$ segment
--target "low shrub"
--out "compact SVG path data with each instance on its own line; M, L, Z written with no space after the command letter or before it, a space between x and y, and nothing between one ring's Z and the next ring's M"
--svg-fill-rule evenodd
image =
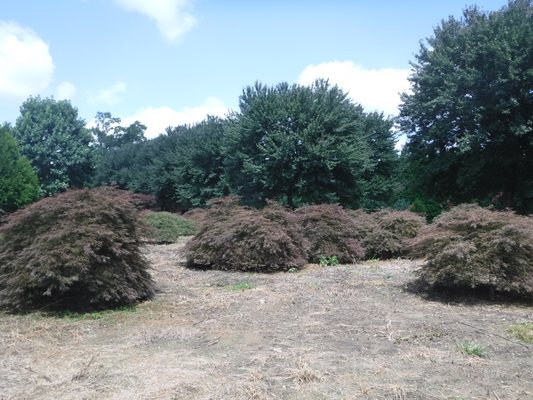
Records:
M292 268L300 268L306 263L306 240L302 237L291 212L276 204L272 203L263 210L256 210L251 208L238 206L234 198L224 198L213 203L203 218L206 223L202 224L197 234L186 246L187 265L191 267L213 269L264 272L286 271Z
M355 222L356 227L356 236L362 244L365 250L365 259L388 259L408 255L409 240L415 236L425 224L424 218L410 211L400 211L388 209L384 209L372 213L368 213L362 210L351 210L350 213Z
M196 230L193 222L180 216L179 215L167 212L148 212L144 214L144 220L150 229L148 231L150 240L158 244L173 243L177 241L180 237L193 235Z
M420 281L431 287L439 287L456 289L488 287L492 295L495 291L510 293L527 297L533 297L533 222L531 218L516 215L512 212L493 211L474 205L460 205L443 214L436 219L433 224L424 228L411 244L414 254L427 259L427 263L419 272Z
M425 224L425 219L416 213L409 211L401 211L386 209L372 213L371 216L375 222L376 226L363 240L366 250L366 258L389 259L408 255L409 245L409 240L415 237Z
M0 306L13 310L45 308L54 309L87 310L101 309L133 304L153 296L154 290L153 282L147 270L148 264L141 252L143 226L135 209L111 189L93 189L68 191L53 197L46 198L9 216L7 224L0 228L0 235L4 236L0 243Z
M130 192L130 191L119 189L114 186L103 186L98 188L99 191L107 193L108 196L114 198L119 198L123 201L130 203L135 209L140 210L146 210L153 209L156 204L156 199L154 195Z
M365 257L365 251L358 232L358 227L355 220L345 209L338 205L330 204L304 206L295 211L303 233L309 242L310 248L308 254L308 261L315 263L319 263L322 256L330 257L335 255L340 263L352 263Z

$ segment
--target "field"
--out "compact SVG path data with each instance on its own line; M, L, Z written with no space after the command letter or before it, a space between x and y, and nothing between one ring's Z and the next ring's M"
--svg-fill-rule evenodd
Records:
M148 247L147 252L159 290L155 299L132 309L77 315L48 315L41 313L22 315L0 314L0 399L425 399L533 399L533 346L512 336L508 329L515 324L533 321L533 308L525 304L460 301L427 300L406 289L420 263L401 260L384 262L372 261L356 265L323 267L312 265L297 273L255 274L189 270L182 266L182 243Z

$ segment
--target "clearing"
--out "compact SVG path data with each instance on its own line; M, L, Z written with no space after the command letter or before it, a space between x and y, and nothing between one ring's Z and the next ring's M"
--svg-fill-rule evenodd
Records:
M151 246L146 250L160 291L154 300L130 309L81 315L53 316L38 313L23 315L0 314L0 399L339 399L533 399L533 345L516 340L508 331L512 324L533 321L533 307L521 304L478 302L449 303L427 300L404 289L419 264L403 260L363 263L358 265L323 267L312 265L297 273L258 274L189 270L182 266L182 243L164 246ZM485 358L467 354L467 344L481 345Z

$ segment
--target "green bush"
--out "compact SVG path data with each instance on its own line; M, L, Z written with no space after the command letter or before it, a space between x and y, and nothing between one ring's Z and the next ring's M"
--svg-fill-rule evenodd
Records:
M271 204L262 210L239 206L234 198L224 198L211 203L211 207L203 217L204 221L197 234L186 246L187 265L196 268L264 272L287 271L292 268L301 268L306 262L306 242L303 237L292 213L277 204Z
M363 258L365 253L364 249L357 231L358 227L354 219L344 208L338 205L330 204L321 204L302 207L296 210L296 214L304 236L309 240L310 249L308 253L308 261L315 263L319 263L322 256L336 256L340 263L352 263Z
M533 220L529 217L519 216L511 212L501 212L488 210L475 205L460 205L443 214L435 220L433 224L424 228L411 244L414 254L427 259L426 265L419 272L420 280L430 287L457 288L489 288L492 294L495 291L506 292L527 297L533 297Z
M15 140L12 136L7 126L0 126L0 220L4 212L11 212L32 202L39 197L39 185L37 176L33 170L28 159L22 156Z
M150 228L149 231L149 237L153 242L161 244L166 243L174 243L182 236L189 236L195 234L195 227L193 222L173 213L165 212L148 212L144 214L144 220Z
M141 251L143 226L134 207L110 189L70 190L54 197L46 198L9 216L7 224L0 227L0 235L4 236L0 244L0 306L13 310L35 309L39 308L81 310L101 309L133 304L153 296L154 290L153 282L147 270L148 264Z

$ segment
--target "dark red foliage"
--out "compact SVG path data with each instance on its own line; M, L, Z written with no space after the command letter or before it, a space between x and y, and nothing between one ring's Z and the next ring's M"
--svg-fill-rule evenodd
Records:
M370 214L369 217L373 222L371 229L367 229L367 234L362 238L366 251L366 258L371 259L375 258L380 259L387 259L404 256L408 255L408 247L409 240L416 236L421 229L425 224L425 220L422 216L410 211L400 211L388 209L384 209Z
M506 292L527 297L533 297L533 220L529 217L519 216L511 212L500 212L488 210L475 205L460 205L443 214L435 220L433 224L425 228L411 243L414 254L426 258L427 262L420 272L420 279L431 287L442 287L455 289L466 288L487 287L494 291Z
M186 246L187 263L190 267L229 270L264 272L286 271L291 268L300 268L306 263L305 242L291 212L274 203L262 210L257 210L250 208L238 206L234 199L224 198L212 204L210 208L203 217L203 222L198 233Z
M0 228L0 306L13 310L43 308L89 310L128 305L152 297L154 290L153 282L147 271L148 265L141 252L143 228L136 211L120 192L107 189L75 190L44 199L9 216L8 223Z
M363 245L358 234L358 227L354 219L342 206L331 204L322 204L302 207L296 210L296 214L303 233L309 242L310 248L308 255L308 261L318 263L321 256L330 257L335 255L340 263L351 263L364 258L365 253Z

